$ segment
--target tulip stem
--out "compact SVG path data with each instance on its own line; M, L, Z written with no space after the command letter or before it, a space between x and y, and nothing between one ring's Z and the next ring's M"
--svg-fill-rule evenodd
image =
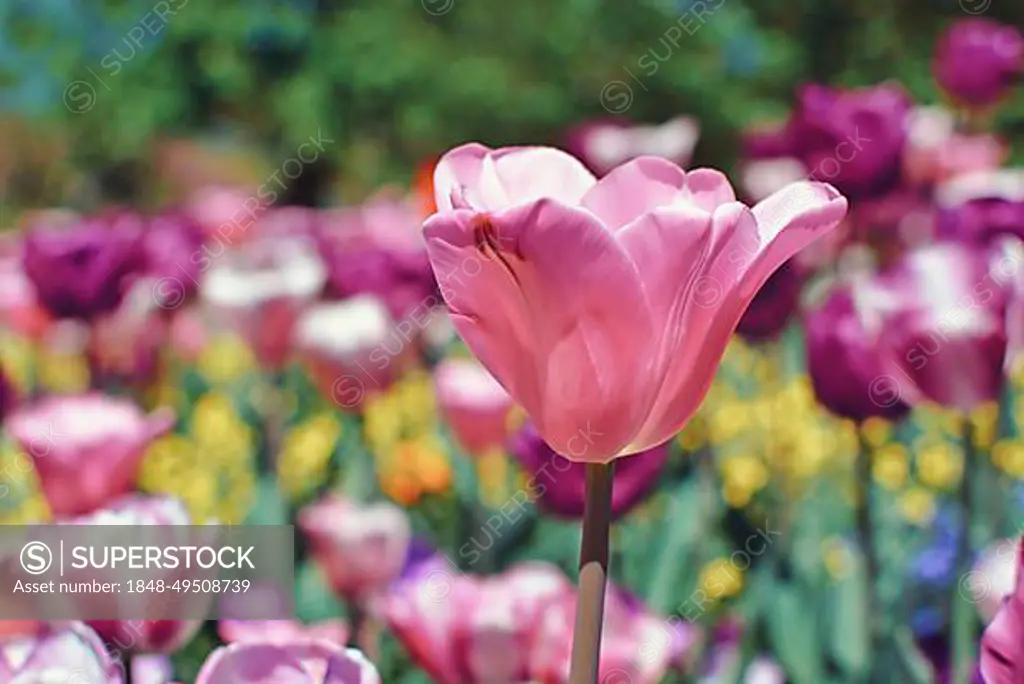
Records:
M609 538L612 513L613 463L587 463L586 468L586 493L581 543L579 580L570 674L570 684L597 684L598 680L600 648L603 623L603 613L609 561Z
M878 560L875 547L874 522L871 514L873 482L872 449L865 437L862 428L858 425L859 451L857 462L858 474L857 480L859 491L856 511L858 533L864 561L864 595L867 606L866 615L865 635L867 649L865 667L865 680L870 682L873 675L874 661L879 643L879 623L881 616L876 592L879 573Z

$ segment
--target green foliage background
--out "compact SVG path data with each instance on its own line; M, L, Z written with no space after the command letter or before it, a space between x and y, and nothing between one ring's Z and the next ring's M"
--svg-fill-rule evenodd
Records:
M972 16L954 0L727 0L691 35L684 35L655 73L645 78L636 62L652 48L664 56L666 31L688 11L689 0L319 0L301 2L224 0L190 0L112 76L99 65L109 50L130 51L123 38L152 8L151 4L121 0L91 0L81 3L108 23L109 45L66 36L51 13L7 10L7 36L23 49L43 54L58 87L50 107L32 117L32 125L59 132L68 147L62 163L94 174L109 168L129 168L129 197L145 196L151 143L156 135L206 135L257 148L268 160L283 159L318 129L335 141L321 170L328 177L340 175L357 196L386 181L408 181L416 164L459 142L475 139L495 145L520 142L559 142L567 124L607 114L598 100L603 86L614 79L631 83L635 95L628 117L655 122L683 112L699 117L703 132L695 163L728 166L734 158L738 131L754 122L784 116L795 86L810 80L853 86L898 78L924 103L939 100L928 67L936 36L951 20ZM96 84L97 104L86 112L75 114L62 105L60 89L77 79ZM67 201L58 189L7 192L7 203L23 206ZM993 0L982 16L1024 26L1024 4ZM1003 130L1019 139L1024 131L1024 101L1019 95L1003 114ZM643 79L642 87L629 80L626 68ZM990 0L962 0L970 10ZM26 75L7 73L7 83Z

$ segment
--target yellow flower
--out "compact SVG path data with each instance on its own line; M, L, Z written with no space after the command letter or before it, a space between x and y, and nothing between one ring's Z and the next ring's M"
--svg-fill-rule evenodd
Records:
M712 444L717 445L730 440L739 435L748 424L749 415L745 403L741 401L736 401L723 404L716 409L709 412L708 421L709 438Z
M220 385L229 383L257 369L258 364L252 350L242 339L235 335L227 333L219 335L212 340L201 353L197 361L197 366L200 373L207 381L214 385Z
M451 462L440 444L432 439L425 439L416 444L414 451L414 459L416 476L424 493L440 493L446 491L450 488L453 474Z
M876 452L874 456L873 469L873 475L875 480L886 489L893 490L901 488L906 482L909 470L907 449L902 444L890 443Z
M192 436L203 460L207 463L230 464L249 461L253 452L254 435L252 430L241 418L237 412L232 401L224 395L217 393L208 393L198 401L194 410L192 420Z
M706 595L708 599L717 600L732 597L739 593L743 586L743 572L737 565L726 558L719 558L710 562L701 569L698 585Z
M1024 442L1017 440L1004 439L997 441L992 450L992 461L1002 471L1015 478L1024 478Z
M892 439L893 427L891 423L883 418L876 417L872 417L865 421L862 428L865 439L873 447L878 448L884 445Z
M983 428L994 429L997 423L999 414L998 402L993 401L984 403L975 408L970 417L976 428Z
M84 355L57 352L41 349L38 358L37 370L40 384L51 392L65 394L75 394L83 392L88 389L90 381L89 367Z
M824 564L831 577L836 580L840 580L848 576L854 566L855 559L849 544L839 538L833 537L822 542L821 547Z
M922 483L929 486L940 489L950 488L960 481L963 468L962 454L948 443L943 442L930 446L917 454L917 473Z
M26 393L31 389L34 352L31 342L23 337L10 334L0 330L0 368L19 393Z
M504 504L512 493L509 491L511 484L510 480L512 469L507 456L502 449L494 449L480 455L476 461L476 470L480 485L482 497L486 505L492 508L497 508Z
M760 458L744 454L727 457L722 464L722 473L724 482L723 491L723 497L732 507L741 508L747 505L754 495L767 484L769 477L768 469Z
M936 503L933 495L925 489L918 487L911 487L900 496L898 503L901 512L905 519L918 526L925 526L933 520L936 512Z
M289 497L296 498L323 483L328 474L328 467L342 430L331 413L323 413L310 419L290 432L285 438L279 455L277 467L278 477L282 489Z

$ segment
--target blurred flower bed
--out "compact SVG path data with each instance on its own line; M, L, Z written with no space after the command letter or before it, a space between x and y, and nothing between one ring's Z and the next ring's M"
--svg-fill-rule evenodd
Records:
M130 668L132 682L419 682L493 684L568 682L584 468L556 454L454 333L420 230L435 207L429 162L413 188L385 188L360 205L315 209L275 204L250 186L206 186L181 205L154 214L123 206L92 215L50 209L24 216L0 247L0 524L91 522L104 513L126 520L296 526L294 621L111 621L40 625L0 621L0 681L117 681ZM974 18L951 26L936 49L935 75L952 105L916 102L895 82L849 91L811 84L798 91L790 117L776 129L745 132L743 160L731 175L738 196L753 205L796 179L830 182L852 206L838 236L799 255L775 274L747 310L697 416L673 440L616 464L611 572L601 664L602 684L684 683L976 682L982 632L1015 588L1018 538L1024 514L1024 367L1018 362L1024 297L1024 170L1004 166L1010 153L988 115L1010 96L1024 62L1024 41L1016 29ZM689 169L701 122L684 116L643 126L619 119L586 122L566 132L564 145L599 175L637 156L658 155ZM723 285L710 278L690 295L701 305L714 306ZM456 277L472 281L475 264L467 263ZM243 676L243 661L266 663Z

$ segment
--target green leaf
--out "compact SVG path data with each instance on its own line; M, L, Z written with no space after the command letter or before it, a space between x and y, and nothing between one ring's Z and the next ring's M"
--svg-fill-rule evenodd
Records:
M288 525L288 505L277 485L276 478L272 475L263 475L257 484L255 504L246 522L249 525Z
M861 677L868 666L868 637L867 633L868 603L866 592L863 564L859 558L850 560L851 570L843 577L830 586L828 590L826 607L829 624L828 631L829 651L842 670L852 679L857 680Z
M295 605L296 613L299 619L305 622L312 622L338 618L346 614L343 605L328 586L320 569L313 562L306 562L296 570Z
M779 582L772 591L765 613L769 641L779 663L787 673L790 684L820 684L825 678L820 657L822 646L815 613L816 602L796 585Z

